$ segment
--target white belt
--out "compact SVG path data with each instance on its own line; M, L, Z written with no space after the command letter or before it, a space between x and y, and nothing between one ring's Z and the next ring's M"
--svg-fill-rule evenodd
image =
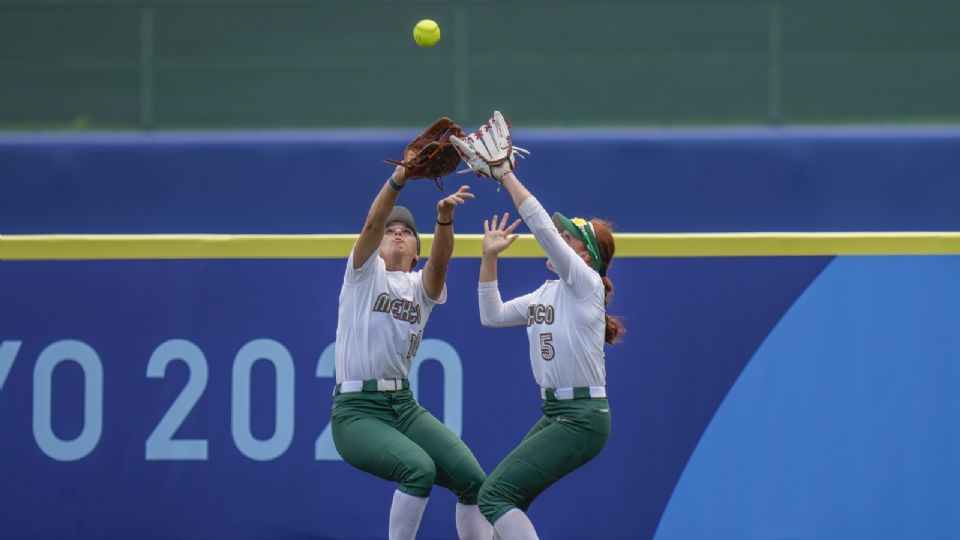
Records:
M398 378L396 379L376 379L377 391L394 391L401 390L402 388L403 379ZM351 393L362 392L364 381L360 380L353 380L351 381L344 381L339 384L339 393Z
M554 396L556 400L570 400L575 399L575 388L558 388L553 390ZM591 399L606 398L606 394L605 387L601 386L582 387L588 390L589 396ZM541 388L541 398L545 400L548 399L546 388Z

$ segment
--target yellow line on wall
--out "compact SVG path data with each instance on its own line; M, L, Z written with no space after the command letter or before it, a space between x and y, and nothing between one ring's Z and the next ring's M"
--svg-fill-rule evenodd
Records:
M346 258L356 238L354 234L285 235L165 235L0 235L0 260L112 260L135 259L227 259ZM960 232L929 232L777 233L652 234L622 233L616 235L618 257L715 257L738 256L795 256L960 254ZM501 256L515 258L544 257L543 252L531 235L521 235L517 242ZM454 257L480 257L482 234L459 234L456 243ZM423 254L428 255L433 235L423 235Z

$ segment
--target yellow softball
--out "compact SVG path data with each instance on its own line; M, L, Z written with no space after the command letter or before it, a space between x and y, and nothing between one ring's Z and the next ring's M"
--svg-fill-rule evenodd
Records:
M439 26L434 20L428 19L423 19L418 22L414 28L413 35L415 42L422 47L432 47L440 40L441 34Z

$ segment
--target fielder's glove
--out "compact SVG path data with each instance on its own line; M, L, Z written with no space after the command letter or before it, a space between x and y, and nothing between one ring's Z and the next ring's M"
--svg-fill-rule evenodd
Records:
M476 132L465 136L458 135L449 137L465 163L479 176L487 176L493 178L492 168L503 163L508 163L511 170L516 166L516 159L518 155L522 158L531 153L527 150L513 145L509 130L510 124L499 111L495 111L489 121Z
M455 171L461 160L460 156L450 141L453 136L464 136L463 132L460 127L449 118L441 117L432 124L406 146L402 161L384 159L385 162L402 166L407 169L410 179L431 178L437 183L438 188L443 189L443 184L440 178Z

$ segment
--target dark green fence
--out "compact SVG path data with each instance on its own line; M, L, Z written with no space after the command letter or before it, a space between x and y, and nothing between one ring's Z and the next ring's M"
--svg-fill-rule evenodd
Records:
M813 0L726 1L567 1L227 0L164 1L0 0L0 129L65 128L197 128L414 126L443 113L470 125L485 119L495 107L507 112L519 124L549 126L934 122L960 120L960 2ZM419 49L410 37L414 23L424 17L439 21L444 37L435 48Z

